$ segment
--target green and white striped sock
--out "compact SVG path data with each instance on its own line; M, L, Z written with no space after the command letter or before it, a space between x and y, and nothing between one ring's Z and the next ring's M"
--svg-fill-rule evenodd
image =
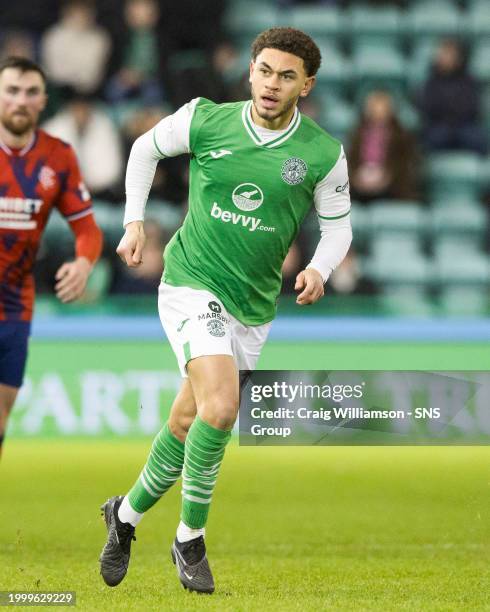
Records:
M147 462L138 479L128 494L129 503L133 509L139 513L145 512L155 504L168 489L174 484L181 474L184 461L184 454L185 446L171 432L167 422L155 438Z
M181 519L188 527L195 529L203 528L206 523L212 496L217 477L226 446L231 436L231 431L225 431L215 428L197 416L189 430L185 444L185 454L183 474L182 497L183 495Z

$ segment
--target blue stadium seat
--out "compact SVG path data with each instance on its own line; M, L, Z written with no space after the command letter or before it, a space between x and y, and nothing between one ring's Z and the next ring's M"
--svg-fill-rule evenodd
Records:
M432 243L432 248L435 259L440 260L446 258L450 260L453 258L463 257L469 253L475 253L480 254L484 251L482 242L479 241L477 236L470 233L446 233L439 235L434 235Z
M397 316L418 317L426 317L436 315L436 310L435 306L428 294L428 287L419 284L399 285L388 284L387 286L382 287L381 292L384 308L387 314L392 314Z
M464 316L479 317L487 315L490 306L488 289L484 285L470 286L466 285L454 285L442 288L440 292L439 300L443 314L450 316Z
M352 227L356 229L353 234L353 243L356 249L363 249L368 242L370 237L370 233L371 225L369 217L369 211L358 203L352 200L351 207L351 219Z
M137 100L123 101L106 106L106 112L116 124L120 129L132 114L133 115L136 111L140 110L143 105L141 100L135 99Z
M324 35L328 35L330 39L340 37L344 32L346 24L346 19L345 15L339 8L331 6L323 6L316 4L310 5L302 5L291 8L288 21L291 26L302 30L316 38Z
M408 257L403 257L399 252L394 252L391 258L383 257L372 257L365 260L364 274L370 279L375 282L390 287L396 286L398 287L411 285L428 286L432 281L432 265L430 260L423 253L413 254Z
M407 34L418 37L429 37L445 35L455 35L464 31L463 16L458 7L457 3L452 0L431 0L429 1L421 0L411 5L406 14L405 25Z
M386 233L372 234L370 249L371 257L373 261L384 261L401 258L408 259L412 258L417 259L424 256L421 243L421 236L415 233L411 234L400 235L396 233Z
M430 222L434 239L441 235L452 234L461 239L462 235L469 234L473 236L473 240L480 238L481 241L488 231L487 225L488 221L487 214L485 208L474 201L470 200L458 199L453 200L447 199L445 203L442 201L431 210L431 217Z
M396 234L411 234L421 235L426 231L427 217L427 213L422 204L418 202L413 202L398 200L378 200L369 207L371 223L371 232L373 236L378 236L382 232L387 232L392 235Z
M440 41L436 38L427 38L416 43L408 60L408 78L410 86L414 89L419 89L425 81L429 74L434 55Z
M407 129L411 131L415 131L419 129L420 125L420 116L418 111L416 107L409 102L408 98L403 96L397 100L396 105L398 117L402 125Z
M387 288L413 286L428 286L431 281L431 261L423 252L421 246L421 234L416 229L416 225L412 223L411 232L403 224L403 233L398 233L399 226L390 224L377 231L371 223L372 236L371 247L371 255L363 260L363 271L366 277L379 284L383 285Z
M381 6L375 7L365 4L362 4L354 6L346 12L349 25L349 31L352 37L353 43L372 41L379 43L396 42L402 30L401 26L402 22L402 13L397 7L391 6Z
M261 31L279 24L279 13L274 2L259 2L255 0L251 0L248 2L234 2L230 3L224 19L225 23L225 27L235 41L239 43L246 42L249 44L256 35Z
M319 121L320 125L325 129L333 136L344 142L356 123L358 115L355 107L343 98L339 98L331 95L323 99L322 115Z
M482 186L484 168L481 158L476 154L468 152L449 152L447 153L440 153L431 155L426 165L429 184L429 189L432 195L433 199L441 199L450 194L453 196L463 196L473 199L477 198ZM440 198L436 197L438 193L442 196Z
M401 84L405 82L406 78L406 63L403 55L397 45L364 42L355 45L352 53L353 73L354 77L369 87L372 83L379 87L384 85L389 86L394 83Z
M470 3L466 16L466 29L468 34L472 37L477 37L490 36L490 2L487 0L477 0Z
M469 65L471 73L477 78L482 81L490 83L490 40L487 39L480 42L475 43L472 51Z
M435 259L434 264L434 279L442 287L472 285L480 286L490 288L490 260L487 254L482 251L464 251L460 249L455 250L451 256L438 254Z
M319 46L322 56L322 63L317 74L317 86L321 87L326 86L330 87L330 92L334 91L337 93L343 92L350 80L352 71L352 67L350 62L337 46L331 44L328 45L320 43Z

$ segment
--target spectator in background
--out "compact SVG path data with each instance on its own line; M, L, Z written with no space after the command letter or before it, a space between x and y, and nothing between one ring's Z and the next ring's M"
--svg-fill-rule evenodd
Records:
M118 198L121 194L117 192L123 168L123 152L118 130L107 114L97 106L97 102L92 97L72 91L65 95L72 98L64 108L42 126L49 133L71 144L77 154L87 187L94 197L110 199Z
M181 156L164 159L163 163L158 163L149 196L150 198L164 200L180 205L187 197L188 190L187 177L188 158ZM132 145L137 138L155 126L161 119L170 114L169 109L165 110L161 107L142 107L128 114L122 126L122 132L124 140L124 158L128 158Z
M0 57L3 59L11 56L27 58L34 61L35 57L35 49L33 37L31 36L29 32L22 30L11 30L4 35L1 39Z
M418 157L414 138L400 123L394 112L392 99L389 93L382 91L373 91L366 98L360 122L352 136L348 155L349 163L350 189L352 198L362 202L369 202L378 198L401 199L416 199L418 195L417 175Z
M163 99L163 93L160 83L160 67L159 34L157 28L160 14L158 3L154 0L128 0L125 5L126 40L122 48L122 58L120 67L110 80L106 89L106 96L109 101L115 103L134 98L139 98L143 104L153 105L161 103Z
M462 46L458 41L450 39L442 42L437 49L431 72L420 95L420 107L423 123L423 137L426 148L431 151L453 149L473 151L483 155L488 150L484 129L479 125L480 103L480 85L467 71L467 58Z
M41 57L43 66L50 80L58 86L68 85L75 87L80 91L86 93L94 93L99 87L105 75L105 68L111 49L111 41L108 33L102 28L96 24L96 15L93 3L89 0L70 0L63 7L59 21L45 32L41 41Z
M26 58L34 61L36 57L36 47L34 38L29 31L19 29L19 30L14 29L6 33L1 37L0 58L6 58L12 56ZM51 116L58 110L63 102L60 98L60 93L59 88L55 87L51 82L46 83L47 102L42 117L47 118Z
M170 101L174 107L178 108L194 97L196 90L200 92L201 97L208 98L219 103L231 101L229 89L227 82L237 60L237 52L232 43L226 41L217 44L212 52L206 53L202 50L191 50L178 53L171 57L167 67L169 76L169 80L172 84L170 95Z

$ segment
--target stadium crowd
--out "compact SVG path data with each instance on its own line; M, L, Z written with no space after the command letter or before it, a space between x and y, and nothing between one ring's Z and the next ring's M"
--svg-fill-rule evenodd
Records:
M386 272L376 273L376 255L369 240L375 208L419 208L436 215L444 183L429 174L433 159L476 166L487 169L490 88L490 72L480 71L475 57L479 53L490 66L490 46L475 42L471 50L466 37L449 25L439 31L401 32L400 19L407 20L422 2L304 2L281 0L267 2L171 0L48 0L34 5L26 0L1 1L0 56L19 55L39 61L49 77L49 101L42 126L49 132L74 146L107 241L102 262L103 293L155 292L162 271L161 250L185 213L188 184L187 158L168 159L158 165L148 207L148 242L143 266L135 271L121 268L113 251L120 234L124 196L124 169L132 142L166 115L198 95L222 102L248 98L247 64L249 57L247 48L255 33L272 25L296 25L308 31L308 14L313 35L322 49L323 61L316 89L301 105L301 110L342 141L348 153L355 239L351 252L329 283L339 293L378 291L385 286ZM295 274L309 259L317 230L314 218L292 248L284 267L284 291L293 291ZM63 249L41 249L37 278L40 291L52 291L52 271L57 268ZM480 174L473 193L469 187L459 200L484 211L485 186ZM468 16L480 0L462 2L440 1ZM429 247L422 242L416 247L423 258ZM488 248L484 237L478 253L486 255ZM403 62L401 72L393 63L398 56ZM390 14L399 24L390 28ZM490 32L490 12L485 26ZM349 17L352 31L344 26ZM333 22L345 20L343 28Z

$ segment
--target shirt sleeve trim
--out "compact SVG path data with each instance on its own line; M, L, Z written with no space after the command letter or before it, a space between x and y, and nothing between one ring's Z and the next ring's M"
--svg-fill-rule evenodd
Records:
M156 149L163 159L164 158L167 156L160 150L156 141L156 137L155 132L156 132L156 128L154 128L152 133L153 137L153 142Z
M92 205L80 211L67 215L65 215L65 219L68 221L74 221L89 215L93 213Z
M349 215L351 211L350 212L350 208L347 212L337 216L324 216L317 213L319 218L321 218L327 220L335 220L340 219Z

